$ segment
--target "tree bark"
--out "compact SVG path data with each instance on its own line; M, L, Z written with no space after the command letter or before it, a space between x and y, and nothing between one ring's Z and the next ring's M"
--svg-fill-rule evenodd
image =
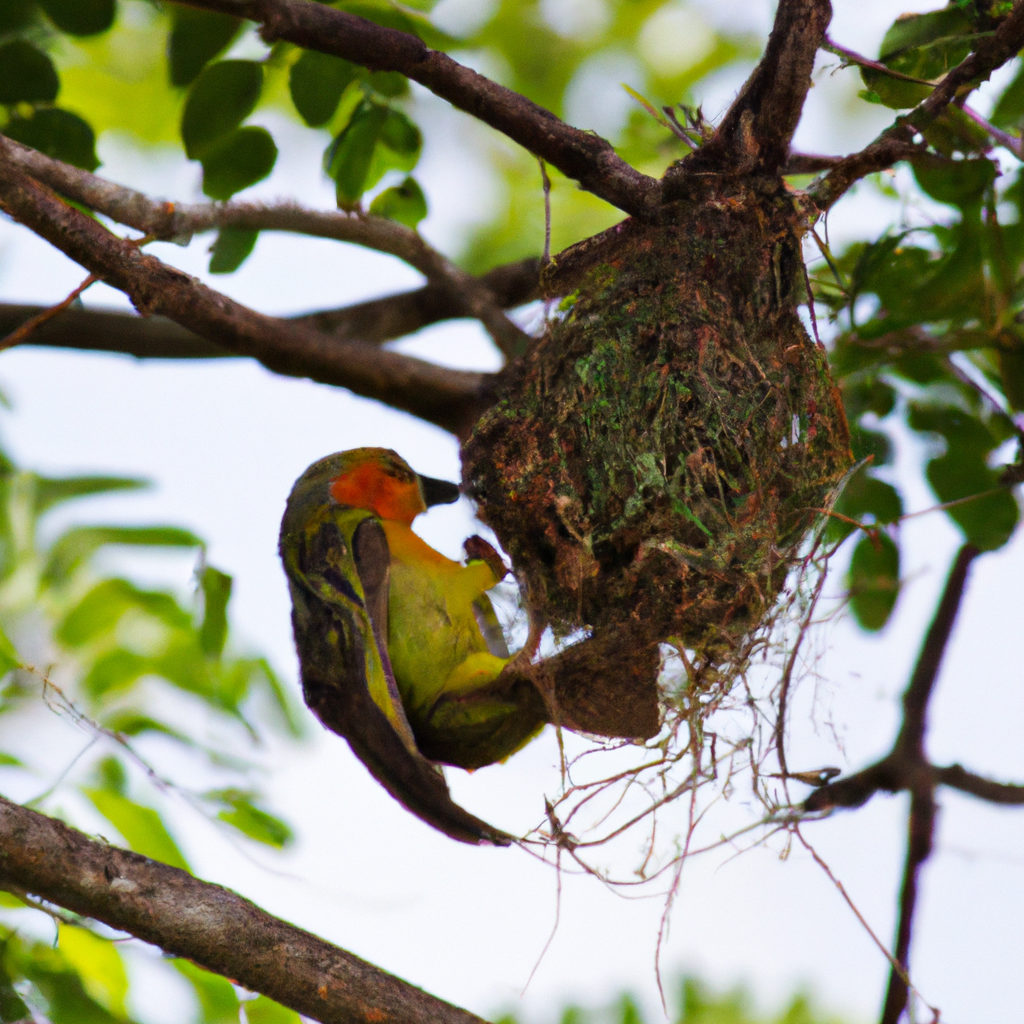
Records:
M0 797L0 885L33 894L82 916L93 918L221 975L324 1024L482 1024L479 1017L443 1001L312 934L271 915L229 889L194 878L190 873L94 840L60 822Z

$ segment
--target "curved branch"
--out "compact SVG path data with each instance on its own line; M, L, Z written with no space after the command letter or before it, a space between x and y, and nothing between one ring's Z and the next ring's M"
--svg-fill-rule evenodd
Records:
M26 345L128 354L141 359L195 359L236 357L241 354L228 350L161 316L141 317L133 313L92 308L71 308L34 330ZM315 312L288 318L292 322L310 327L321 334L379 345L412 333L434 323L463 316L463 303L445 288L429 285L418 289L336 309ZM490 290L493 302L503 308L517 307L540 297L539 260L532 258L496 268L477 279ZM0 339L21 326L24 322L48 310L46 306L0 303ZM316 373L310 372L311 379L318 380Z
M10 886L130 934L239 983L323 1024L481 1024L481 1018L443 1001L312 934L272 916L229 889L194 878L187 872L94 840L60 822L0 797L0 887Z
M194 233L223 228L284 231L349 242L395 256L421 272L428 280L461 298L464 314L479 318L505 356L510 358L524 351L530 337L511 321L493 301L490 290L426 243L419 233L397 222L366 214L312 210L290 203L269 207L261 204L237 203L178 204L153 200L140 192L119 185L0 136L0 152L40 182L110 218L156 238L176 240L189 239Z
M816 208L823 212L836 202L856 181L867 175L886 168L904 158L901 152L913 142L915 135L925 130L958 96L962 88L972 83L986 80L992 72L1014 57L1024 46L1024 0L1014 0L1013 9L991 37L984 39L970 55L946 75L932 93L908 114L900 117L865 149L849 156L830 171L809 193Z
M780 0L771 34L764 54L719 125L712 139L693 154L670 169L665 178L669 181L695 171L720 171L742 174L779 172L787 160L790 141L796 129L811 82L811 76L817 51L833 14L829 0Z
M572 127L544 108L460 64L444 53L429 49L418 37L309 0L179 0L190 6L232 14L262 24L262 36L268 41L285 40L306 48L338 56L377 71L396 71L417 82L445 100L502 133L575 180L587 190L628 213L640 214L658 199L659 182L636 170L618 156L609 142L598 135Z
M935 769L935 778L937 782L990 802L1010 806L1024 806L1024 785L998 782L968 771L958 764Z
M485 393L490 380L489 375L450 370L363 343L325 337L303 326L263 316L140 251L137 245L116 236L8 162L0 152L0 207L110 285L125 292L143 315L161 314L228 350L255 358L275 372L293 376L311 376L394 406L457 433L466 431L486 404Z

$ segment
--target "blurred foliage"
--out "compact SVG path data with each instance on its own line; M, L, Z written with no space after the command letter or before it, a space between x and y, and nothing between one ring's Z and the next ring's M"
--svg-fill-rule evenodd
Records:
M839 1018L823 1014L815 1009L808 997L802 994L796 995L781 1013L772 1015L759 1014L752 1009L750 997L741 987L723 995L714 994L696 978L687 977L681 983L676 1012L669 1016L673 1024L842 1024ZM570 1005L561 1013L560 1024L646 1024L647 1019L634 998L626 993L608 1007L595 1010ZM511 1014L498 1018L496 1024L517 1024L517 1018Z
M4 791L37 792L30 805L106 833L137 852L187 871L191 869L166 813L175 801L231 833L279 849L293 838L289 826L267 808L254 782L259 763L251 758L268 730L299 736L297 710L265 659L235 653L230 637L228 610L232 577L205 563L200 539L177 527L68 524L66 506L92 496L140 490L145 481L103 476L52 478L20 470L0 451L0 704L0 766ZM118 946L88 928L60 925L57 943L36 942L24 937L25 904L6 893L0 906L0 1022L28 1019L27 1006L52 1024L127 1021L128 979ZM110 559L118 550L151 553L165 548L199 556L193 600L109 573ZM181 972L196 991L200 1022L239 1021L239 999L231 985L190 967ZM184 756L197 777L220 784L194 792L165 779L150 758ZM265 999L247 1003L253 1021L297 1022L299 1016ZM81 743L43 741L51 711L81 733ZM53 764L54 751L63 751L64 764ZM228 989L211 1002L210 988Z

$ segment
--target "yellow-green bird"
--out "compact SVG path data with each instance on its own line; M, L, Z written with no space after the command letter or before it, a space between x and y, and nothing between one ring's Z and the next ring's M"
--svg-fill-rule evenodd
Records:
M361 448L328 456L309 467L292 489L282 524L279 548L292 595L293 623L306 702L326 726L346 738L355 753L395 798L424 820L460 841L507 844L511 839L451 802L438 762L472 769L506 759L537 733L548 719L543 699L522 673L505 680L501 671L510 659L487 592L506 572L499 555L480 537L467 540L468 565L453 562L429 546L411 530L413 519L432 505L456 501L456 485L416 474L393 450Z

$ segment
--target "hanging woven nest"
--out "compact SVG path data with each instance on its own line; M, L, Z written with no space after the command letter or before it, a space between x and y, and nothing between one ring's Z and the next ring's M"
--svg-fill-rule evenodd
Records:
M653 222L628 221L555 257L546 274L546 291L562 300L541 341L504 371L497 389L500 399L481 419L463 449L464 485L511 557L532 616L564 634L583 628L598 640L588 672L609 672L601 649L611 645L625 658L668 640L708 658L726 660L771 616L783 584L822 506L851 464L848 429L823 348L808 335L795 310L806 294L800 244L801 220L791 195L777 179L741 182L709 175L691 180L690 193L675 196Z

